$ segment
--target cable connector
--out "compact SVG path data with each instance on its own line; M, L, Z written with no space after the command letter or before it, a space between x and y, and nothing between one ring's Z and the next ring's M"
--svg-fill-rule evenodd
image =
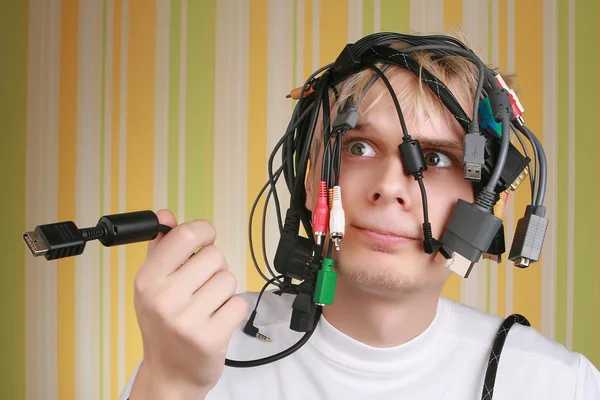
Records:
M459 254L471 262L476 263L480 258L483 252L488 250L492 242L502 223L502 220L476 206L462 199L459 199L454 209L447 227L441 239L443 246L452 251Z
M337 132L345 132L349 130L354 129L358 121L359 117L359 113L356 108L356 106L353 102L352 105L348 109L348 110L339 114L336 118L332 126L332 131Z
M453 252L451 257L446 261L446 266L455 273L463 278L468 278L475 264L475 263L456 252Z
M340 240L344 237L345 231L345 215L344 210L342 206L341 189L338 185L333 188L333 199L330 214L329 227L333 241L335 245L336 251L340 251Z
M312 219L313 229L316 239L317 246L322 243L322 238L327 234L328 226L329 212L327 190L327 184L325 181L321 181L320 184L317 203Z
M37 226L34 231L25 232L22 236L33 256L44 256L48 261L82 254L88 241L98 240L106 247L153 240L163 228L159 223L158 218L152 210L102 216L95 227L79 229L73 221L67 221Z
M466 180L478 182L481 180L483 166L485 162L484 156L485 154L486 138L477 132L473 131L465 135L463 149L463 158L464 176Z
M411 138L411 137L407 135L403 137L403 142L398 146L399 148L401 159L405 173L413 176L417 179L422 176L423 172L428 169L419 141Z
M513 118L517 119L523 126L525 120L521 117L524 112L524 108L522 105L515 92L510 88L508 86L503 79L499 73L495 77L497 82L501 87L507 91L510 99L510 103L512 110L513 114Z
M527 268L531 263L539 261L548 224L548 219L544 218L545 212L545 207L541 206L530 206L526 208L525 216L518 221L508 259L514 262L516 267Z
M272 340L268 337L260 333L258 328L254 326L254 322L256 315L257 311L255 310L254 310L251 315L243 329L243 332L250 336L266 341L270 341Z
M322 267L318 272L313 299L314 303L321 306L330 305L334 302L337 279L337 272L333 271L334 261L328 257L323 259Z
M497 262L495 263L500 263L502 260L502 254L504 254L506 250L505 245L504 228L503 223L500 227L488 249L483 255L483 259L487 259Z

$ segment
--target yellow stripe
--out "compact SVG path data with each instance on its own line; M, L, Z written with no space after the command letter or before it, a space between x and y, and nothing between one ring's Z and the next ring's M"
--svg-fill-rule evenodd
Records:
M506 71L507 65L507 0L499 0L499 11L498 20L499 31L498 35L499 41L499 67L502 71ZM503 254L502 261L498 266L498 279L497 302L497 314L501 316L505 316L506 310L506 271L507 265L506 258L508 254ZM513 202L513 196L509 196L508 202ZM510 243L506 243L507 251L509 250ZM508 233L505 229L505 238Z
M120 72L121 58L121 0L114 0L113 26L113 46L112 85L111 136L111 196L110 205L111 213L119 213L119 156L120 152L119 143L120 109L121 100L120 96L121 90ZM111 294L110 299L110 334L111 394L110 398L115 399L119 397L118 376L118 306L119 302L118 277L118 249L114 246L110 251L111 268L110 279Z
M78 0L61 0L61 22L59 107L58 202L58 213L57 217L59 221L74 220L76 215L76 177L75 172L77 140L77 86L78 54L78 26L79 4ZM57 277L57 343L58 359L57 363L58 389L58 398L65 399L75 399L75 258L70 258L58 260Z
M462 28L462 20L463 4L462 0L444 0L444 29L447 31L451 31L458 28Z
M267 74L268 49L264 44L268 42L268 0L255 0L250 8L249 73L249 93L253 100L249 102L248 115L248 122L252 132L252 140L248 140L248 215L250 215L251 207L265 180L267 154L266 149L266 132ZM261 264L260 241L261 235L260 224L264 201L263 197L261 204L256 208L252 234L257 261ZM262 279L256 272L250 253L248 252L247 260L246 287L250 291L258 291L263 285Z
M345 0L328 0L320 2L319 19L320 47L319 51L320 63L320 67L334 61L348 42L348 2Z
M540 11L543 7L543 0L531 0L519 3L519 11L515 16L515 38L522 38L527 37L527 40L517 40L515 44L515 72L517 76L517 85L521 93L519 97L525 108L524 116L527 125L542 143L543 80L541 72L543 68L543 16ZM541 283L542 259L528 268L523 270L515 267L514 278L514 312L523 314L536 329L541 329ZM531 195L528 185L523 185L515 192L515 228L518 220L523 216L526 206L530 203Z
M126 210L131 211L147 209L153 209L153 141L147 138L154 130L154 119L150 117L154 112L154 90L155 58L156 2L148 2L144 0L129 0L129 22L127 64L127 135L126 148L127 156L126 177L127 187ZM126 320L125 335L126 340L125 373L127 377L131 375L143 355L141 338L133 304L133 281L137 271L145 259L146 243L128 245L126 252L125 293L126 297L125 316Z
M313 0L306 0L305 4L304 19L305 24L304 31L305 35L304 42L304 82L313 71L312 65L313 37L313 22L312 18L313 12Z

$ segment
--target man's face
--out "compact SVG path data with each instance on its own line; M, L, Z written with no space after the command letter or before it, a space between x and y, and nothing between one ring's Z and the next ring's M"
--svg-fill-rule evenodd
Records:
M379 79L371 88L360 109L368 111L361 115L356 129L347 132L343 139L340 184L346 223L346 231L338 252L333 250L336 268L345 279L369 291L399 293L426 288L440 290L450 273L445 266L445 260L440 254L430 255L424 253L422 244L423 204L418 182L403 170L398 147L403 137L398 115L384 84ZM434 238L440 239L458 198L473 201L472 184L465 180L461 163L464 131L456 121L439 118L436 129L431 118L419 123L410 110L411 95L401 103L409 135L420 142L428 167L423 180L426 189L429 215ZM320 176L323 145L309 175L309 182L313 187L307 187L307 208L314 209ZM407 79L415 79L407 72L402 72L391 81L395 91L401 93ZM381 91L386 91L375 107L368 108ZM463 104L465 110L471 109Z

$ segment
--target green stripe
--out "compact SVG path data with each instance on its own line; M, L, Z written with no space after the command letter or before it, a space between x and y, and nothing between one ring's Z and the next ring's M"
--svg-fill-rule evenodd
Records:
M368 35L374 33L374 0L363 0L363 36Z
M172 0L170 3L170 20L169 43L169 87L168 154L168 208L173 212L175 216L178 216L178 184L179 168L178 164L179 154L179 120L180 72L181 38L181 0Z
M25 202L24 185L24 159L26 96L27 65L25 61L27 52L26 43L27 24L23 17L27 1L4 2L0 16L0 52L3 60L0 64L0 132L2 132L2 146L0 146L0 171L13 171L13 173L3 173L2 184L4 193L1 197L0 204L3 210L8 210L2 217L3 228L0 232L0 252L2 256L4 268L0 269L0 315L2 315L2 340L0 340L0 352L3 366L0 378L1 397L8 399L20 399L24 393L24 323L23 307L24 301L23 273L24 269L24 245L21 239L21 233L24 228L24 206Z
M185 217L188 220L201 218L212 219L213 213L213 126L215 71L214 65L215 61L215 0L193 1L188 3L187 60L186 115Z
M575 193L575 260L573 349L592 359L594 351L594 339L600 335L595 329L595 318L590 312L595 301L595 260L597 253L595 238L595 224L589 221L596 221L598 200L592 187L600 178L596 173L596 164L598 139L596 134L598 102L597 95L599 66L598 61L597 25L598 5L596 0L580 0L575 11L575 97L575 128L576 136L575 151L576 155L575 166L577 175Z
M566 345L567 303L567 250L568 236L567 232L568 224L568 196L569 192L568 185L569 173L568 164L569 142L569 132L568 95L569 91L568 48L568 36L569 0L558 0L558 29L557 36L558 40L557 59L557 105L559 112L557 118L557 127L558 131L557 140L557 185L556 198L557 202L556 225L556 298L555 333L555 340ZM553 246L553 242L547 244Z
M387 31L403 33L407 33L410 26L410 0L381 0L381 31Z
M105 137L106 89L106 51L107 35L108 31L107 26L107 1L103 0L103 20L102 25L103 29L102 42L101 103L101 126L100 130L101 134L101 148L100 185L100 215L103 215L105 204L104 200L105 192L104 180L105 178L105 152L106 154ZM103 304L104 298L103 294L104 282L103 278L104 272L104 251L100 249L99 274L100 299L99 304L99 336L100 340L99 347L100 360L99 377L99 400L104 398L103 384L104 378L103 368L104 366L103 359L104 344L103 325L104 319Z

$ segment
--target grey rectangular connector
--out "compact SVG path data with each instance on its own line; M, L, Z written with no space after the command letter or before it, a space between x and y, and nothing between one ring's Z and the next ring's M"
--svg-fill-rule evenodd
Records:
M484 156L486 140L484 136L474 133L470 133L465 136L464 143L463 165L465 172L465 179L472 181L481 181L482 169L485 162Z

